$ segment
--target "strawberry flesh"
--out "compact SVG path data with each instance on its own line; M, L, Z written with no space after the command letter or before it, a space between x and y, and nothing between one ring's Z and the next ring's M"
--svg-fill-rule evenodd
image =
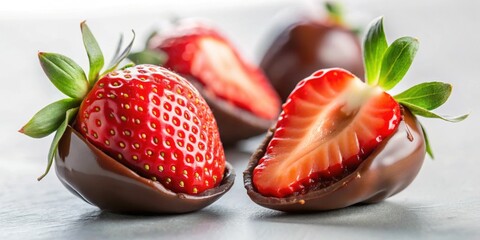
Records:
M162 183L166 188L178 193L197 194L219 185L222 180L225 166L225 157L215 121L210 109L194 87L183 78L163 68L151 65L140 65L135 67L112 72L100 79L93 88L82 103L77 117L76 128L93 144L140 175Z
M256 67L247 63L241 58L239 54L226 39L214 30L200 25L196 26L187 26L183 29L178 29L174 35L166 35L154 37L150 42L151 47L164 51L168 56L165 66L183 75L192 77L201 83L206 90L211 92L216 96L242 109L250 112L259 117L266 119L273 119L277 116L280 106L280 102L277 95L262 72Z
M304 193L322 182L331 182L353 171L381 142L395 131L401 118L400 106L393 98L378 87L372 87L367 85L347 71L340 69L319 70L311 76L301 81L289 97L284 105L272 139L267 148L266 153L254 170L253 182L258 191L264 195L278 197Z

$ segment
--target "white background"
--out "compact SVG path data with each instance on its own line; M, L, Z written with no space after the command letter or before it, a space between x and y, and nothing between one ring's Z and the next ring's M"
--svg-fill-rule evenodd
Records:
M479 74L480 60L479 1L417 0L402 1L360 0L345 1L351 24L364 27L375 16L384 15L388 41L406 35L414 36L420 39L420 49L409 73L398 87L399 91L424 81L445 81L454 84L454 91L449 102L437 111L441 113L459 114L470 112L470 117L462 123L450 124L437 120L421 119L429 133L437 160L427 159L417 179L403 192L379 204L353 207L337 211L306 215L287 215L262 208L250 201L244 189L241 174L252 151L258 143L258 139L247 141L244 148L227 151L227 160L233 163L238 176L234 188L217 202L200 212L177 216L128 216L102 212L78 199L63 188L52 171L42 182L36 182L36 177L43 172L50 139L31 139L16 132L36 111L47 104L63 97L49 82L39 66L36 54L39 50L62 53L74 59L83 66L87 66L87 58L84 52L79 29L80 21L87 20L107 58L111 56L120 32L130 37L130 30L134 28L138 36L134 49L140 49L148 33L173 13L182 17L205 17L215 23L240 49L247 59L258 62L274 21L281 18L280 12L306 6L310 11L317 10L315 1L253 1L213 1L199 0L177 1L90 1L3 1L0 6L0 160L0 239L65 238L69 239L110 238L115 239L137 237L156 239L160 237L183 239L249 239L354 238L379 239L392 238L479 239L480 205L480 184L478 144L479 140L480 84Z

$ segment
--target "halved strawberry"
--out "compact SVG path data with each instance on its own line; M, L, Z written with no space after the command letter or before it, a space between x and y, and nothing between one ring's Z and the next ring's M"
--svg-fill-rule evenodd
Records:
M275 128L273 136L268 145L264 154L253 171L253 184L257 191L265 196L284 197L306 193L313 189L321 189L338 181L354 171L380 144L383 140L389 138L396 130L402 119L400 104L416 115L456 122L465 119L469 114L456 117L444 117L429 111L440 106L448 99L451 89L449 84L433 82L419 84L393 97L385 92L392 88L403 78L411 64L418 48L418 40L410 37L399 38L389 46L384 35L382 17L372 23L364 44L364 58L366 69L366 79L365 83L344 69L327 69L318 71L300 82L287 99ZM426 151L433 157L425 132Z
M323 180L338 176L348 169L354 168L384 139L396 130L401 118L399 105L393 98L378 87L372 87L367 85L347 71L340 69L328 69L318 71L308 78L299 83L283 107L283 111L276 126L276 131L268 147L265 155L260 161L254 172L254 182L257 189L264 194L279 197L283 197L302 190L311 185Z
M164 66L184 75L192 77L201 83L207 91L211 91L218 97L236 106L264 119L273 119L277 116L280 103L278 97L266 78L258 68L250 64L244 60L230 42L217 31L210 27L199 23L191 24L186 23L176 27L174 31L154 36L149 42L149 48L157 49L162 51L168 56Z
M150 38L144 51L130 54L129 58L137 64L146 63L162 65L175 71L194 84L210 106L215 116L224 146L232 145L241 140L266 132L278 115L281 106L279 97L259 68L246 61L226 38L215 29L207 24L196 21L183 20L174 23L171 29L154 35Z

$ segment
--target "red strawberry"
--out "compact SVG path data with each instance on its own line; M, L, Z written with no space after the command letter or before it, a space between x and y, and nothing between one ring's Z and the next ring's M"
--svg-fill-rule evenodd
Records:
M401 117L399 104L388 94L383 91L378 87L370 87L347 71L340 69L326 69L317 72L299 83L297 87L291 94L283 107L283 111L276 126L276 131L268 147L265 155L260 161L254 172L254 182L256 187L262 194L280 197L292 194L320 181L338 176L348 169L354 168L384 139L396 130Z
M204 24L185 21L178 22L170 31L164 31L160 34L156 34L148 41L146 50L138 53L131 54L128 58L137 63L147 63L162 64L166 67L175 71L189 80L197 87L210 106L217 120L222 141L226 145L234 144L240 140L263 133L272 125L273 121L278 115L280 107L280 100L264 75L258 68L244 60L230 42L216 30ZM167 59L162 61L162 56Z
M430 111L442 105L448 98L452 87L448 84L436 82L419 84L393 97L385 92L393 87L403 78L411 64L418 48L418 40L408 37L398 39L388 46L384 33L382 18L373 23L367 35L364 47L365 51L366 79L365 83L344 69L327 69L318 71L300 82L287 99L275 128L274 134L267 147L264 155L259 160L253 171L253 185L260 194L279 198L306 193L311 190L331 185L351 173L386 139L393 135L402 119L400 104L416 115L456 122L465 119L467 115L451 118L443 117ZM426 151L432 156L428 140L425 136Z
M178 27L175 31L169 34L157 35L150 40L150 47L158 49L166 53L168 57L165 63L165 67L172 69L180 74L192 77L199 81L208 91L212 91L215 95L224 100L265 119L272 119L277 117L280 102L274 91L261 71L241 58L239 54L230 42L214 29L200 24L190 25L186 24Z
M221 182L225 165L225 157L214 118L207 104L192 85L181 77L163 68L152 65L141 65L112 72L100 79L85 98L80 108L77 119L76 127L88 140L108 154L141 175L160 182L167 188L175 192L181 192L191 194L196 194L216 186Z
M112 64L101 74L104 63L103 55L95 39L86 25L82 22L81 26L84 43L89 57L90 69L88 77L79 65L69 58L56 53L39 53L40 62L45 72L54 85L69 97L49 105L38 112L20 131L32 137L44 137L56 131L48 157L49 162L45 173L39 179L45 176L51 166L58 143L68 125L72 124L88 141L141 176L160 182L168 189L178 193L198 194L219 185L223 178L225 166L225 158L215 119L209 107L196 89L182 77L161 67L150 65L141 65L114 71L120 62L127 56L133 43L133 39L122 53L117 52Z

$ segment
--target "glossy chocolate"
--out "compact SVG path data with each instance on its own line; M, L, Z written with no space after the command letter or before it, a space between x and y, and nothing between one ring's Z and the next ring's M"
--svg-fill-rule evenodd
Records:
M275 130L269 131L264 141L251 158L248 167L243 174L245 187L250 198L259 205L273 209L288 212L302 212L332 210L345 207L359 203L373 203L381 201L401 191L411 183L418 173L423 163L425 155L425 142L420 124L411 113L405 110L404 119L400 124L396 132L390 137L382 142L370 156L362 162L356 170L342 179L324 188L309 191L305 194L283 198L266 197L257 192L252 183L252 173L259 160L263 156ZM406 125L410 131L413 141L409 140Z
M317 70L325 68L338 67L348 70L358 77L362 78L364 74L361 50L361 46L358 38L353 32L342 26L324 20L320 20L307 17L302 17L296 20L287 27L283 28L267 49L261 61L260 66L284 102L298 82Z
M227 162L223 181L218 187L208 190L198 195L178 194L167 189L158 182L140 176L98 149L87 141L76 131L69 126L60 141L55 159L57 176L67 189L87 202L104 210L126 213L183 213L195 211L203 208L214 202L229 190L233 184L235 177L232 167Z

